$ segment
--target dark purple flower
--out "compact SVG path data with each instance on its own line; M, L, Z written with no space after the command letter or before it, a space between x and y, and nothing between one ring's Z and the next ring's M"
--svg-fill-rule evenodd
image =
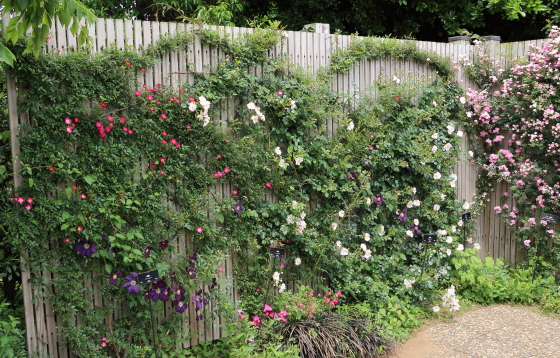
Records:
M110 242L108 238L104 235L102 235L102 239L107 242Z
M369 161L365 161L363 165L363 167L370 168L371 166L371 165Z
M243 204L242 200L238 200L236 204L232 207L232 209L237 215L239 218L242 214L243 209L244 210L242 203Z
M174 302L173 300L173 304L175 308L176 312L182 313L188 308L188 304L187 302L175 300Z
M137 280L136 282L137 277L137 273L133 272L130 275L125 277L126 282L121 286L123 287L127 287L127 291L129 294L134 293L139 293L140 289L137 285Z
M196 320L199 321L204 319L202 318L204 318L202 314L198 314L197 316L196 314Z
M145 248L144 253L144 258L148 258L150 255L152 249L153 249L152 245L149 245Z
M382 194L378 194L377 193L376 198L373 199L373 202L377 205L379 205L383 204L384 200L384 198Z
M202 310L202 301L199 297L192 295L194 296L191 296L192 301L195 303L195 310L198 311Z
M189 275L189 278L192 279L196 279L196 273L193 273Z
M160 241L159 243L159 247L163 250L167 249L168 245L169 245L169 241L165 239L165 240Z
M397 220L398 220L402 222L406 222L407 220L407 216L406 218L407 212L407 210L406 209L401 212L398 209L397 212Z
M114 269L112 274L110 276L109 283L112 285L116 285L117 283L117 279L122 277L122 273L115 269Z
M195 252L187 257L190 259L196 261L197 259L197 253Z
M169 276L170 279L172 283L176 281L176 272L174 271L173 270Z
M213 280L212 281L210 285L209 284L209 289L214 289L217 285L217 281L215 277L211 279Z
M175 293L175 300L184 300L185 290L183 285L181 283L180 285L176 285L172 286L172 288Z
M74 246L74 248L81 256L90 258L93 253L97 252L97 248L94 244L93 246L93 241L90 239L87 240L83 239L81 241Z
M347 180L353 182L357 177L357 176L356 172L349 172L351 173L346 176Z
M412 223L411 228L414 230L412 230L414 234L421 234L421 230L419 230L419 227L422 225L420 224L417 225L413 224Z

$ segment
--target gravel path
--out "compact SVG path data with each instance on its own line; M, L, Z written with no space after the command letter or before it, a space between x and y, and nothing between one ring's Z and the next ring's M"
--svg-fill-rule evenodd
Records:
M529 358L560 358L560 319L546 316L526 307L503 305L495 305L481 308L460 315L447 323L440 322L434 323L426 327L409 339L391 358Z

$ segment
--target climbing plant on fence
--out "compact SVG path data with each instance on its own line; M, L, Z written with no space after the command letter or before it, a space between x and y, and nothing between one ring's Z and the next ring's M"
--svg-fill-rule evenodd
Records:
M477 183L480 202L485 201L498 187L497 182L507 183L509 188L497 193L500 203L492 209L507 225L509 229L517 233L517 239L530 259L530 266L549 275L557 269L560 256L554 224L541 219L541 214L546 213L558 216L560 212L558 172L560 168L558 157L559 150L558 97L557 89L559 81L558 66L559 32L555 25L541 48L532 48L529 53L529 61L520 61L509 68L505 68L486 53L482 44L478 44L478 52L473 63L468 64L469 71L481 86L481 90L467 90L466 110L473 136L481 142L475 157L483 173Z
M178 35L174 41L166 40L140 55L135 51L110 48L95 54L80 52L33 57L21 55L24 45L13 47L18 59L9 73L25 86L25 97L18 109L29 112L30 122L21 126L21 185L9 196L14 205L0 217L10 242L24 252L35 285L48 287L47 298L62 319L62 332L74 353L85 358L126 354L140 357L148 354L152 343L148 300L155 302L159 348L167 354L185 355L174 343L196 333L183 329L182 316L190 305L197 319L206 320L217 314L250 337L262 310L263 296L271 276L276 294L286 290L285 282L298 275L308 279L324 273L344 304L365 302L376 314L388 334L396 334L390 328L415 326L415 312L433 301L439 288L446 287L451 258L456 250L463 250L461 212L472 204L457 202L454 192L458 178L451 171L458 157L462 133L458 128L462 117L461 90L448 76L450 69L416 81L403 75L378 81L376 101L364 94L359 104L329 89L329 75L360 58L348 53L343 67L332 67L316 78L282 58L263 56L264 51L282 38L280 30L270 29L233 40L212 29L198 32L203 43L220 46L226 55L212 70L194 74L194 81L175 88L137 84L135 75L152 65L156 56L177 49L175 42L188 46L193 34ZM244 314L238 317L223 290L228 284L216 274L228 252L241 258L234 272ZM139 287L137 274L157 267L164 280L146 287ZM283 262L269 262L267 251L270 245L286 247L290 254ZM233 115L224 122L218 118L228 99L236 100ZM107 317L118 303L126 307L121 319L108 324ZM422 233L439 234L437 242L429 246L418 243ZM93 286L107 302L101 307L92 305ZM215 186L223 182L232 183L232 193L216 192ZM46 267L56 277L47 282L37 272ZM161 302L172 301L172 312L164 316ZM263 76L254 76L251 65L263 65ZM336 134L327 130L329 120L340 125ZM215 302L216 312L206 310L208 301ZM435 68L447 68L439 59ZM277 199L264 201L265 194ZM386 53L398 53L397 47Z

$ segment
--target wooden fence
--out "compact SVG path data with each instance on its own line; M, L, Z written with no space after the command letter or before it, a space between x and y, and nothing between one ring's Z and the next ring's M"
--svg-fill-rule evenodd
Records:
M58 317L53 313L52 304L47 300L35 300L44 292L28 283L32 273L25 269L22 278L26 313L27 339L30 354L37 352L39 356L48 356L64 358L73 356L63 344L62 337L57 333ZM350 42L362 38L331 34L327 24L315 24L316 32L302 32L286 31L287 36L270 51L270 55L290 56L290 61L315 73L322 67L330 63L332 52L346 47ZM161 36L165 34L193 30L195 25L172 23L125 20L99 19L90 28L90 34L93 39L92 48L94 52L113 45L123 50L127 45L138 48L156 44ZM208 66L214 66L222 55L219 48L203 45L196 35L194 41L186 53L173 52L162 56L158 64L144 73L139 74L139 82L155 88L156 83L178 86L187 81L192 82L195 76L186 69L190 63L195 71L202 71ZM424 65L413 61L399 61L393 58L386 58L374 61L361 61L346 74L338 74L332 82L332 90L355 97L366 90L380 78L400 77L409 73L415 76L431 76L431 70ZM514 264L518 257L516 241L509 229L493 214L492 208L500 203L501 192L508 190L506 186L498 184L494 191L489 193L486 209L479 218L473 240L481 244L480 256L502 257ZM438 43L415 41L416 47L450 58L457 63L462 56L472 60L474 47L467 41L457 41L449 43ZM7 78L12 148L14 157L19 154L18 126L28 120L25 114L17 111L17 85L12 78ZM490 41L486 44L492 56L503 61L524 57L530 45L538 45L542 40L502 44ZM468 163L460 162L454 167L458 178L458 198L473 202L477 170ZM58 55L70 51L77 45L76 39L56 21L44 51ZM190 327L194 335L188 344L196 344L202 341L219 338L222 333L218 321L205 325L194 320L194 312L190 312L190 320L185 320L185 328ZM252 28L222 27L222 31L234 37L241 34L253 32ZM463 71L459 71L457 78L465 88L476 88ZM231 191L227 183L215 188L219 195L228 196ZM231 277L233 262L229 258L225 265L224 275ZM468 150L470 145L465 136L462 145L462 150ZM50 272L39 272L49 281L53 278ZM263 73L263 68L256 66L253 70L256 75ZM231 110L221 114L224 121L232 114ZM101 304L101 297L94 295L95 304ZM330 123L329 130L336 130L336 123ZM236 299L235 286L230 294ZM16 176L15 186L22 182ZM15 171L19 170L19 164L15 163Z

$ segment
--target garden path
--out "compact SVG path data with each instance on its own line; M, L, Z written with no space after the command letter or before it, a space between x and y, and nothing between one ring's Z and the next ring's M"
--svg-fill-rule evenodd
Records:
M560 358L560 318L549 317L538 312L537 308L521 306L494 305L476 309L457 316L449 322L435 322L425 326L422 330L416 333L393 354L388 358L527 358Z

